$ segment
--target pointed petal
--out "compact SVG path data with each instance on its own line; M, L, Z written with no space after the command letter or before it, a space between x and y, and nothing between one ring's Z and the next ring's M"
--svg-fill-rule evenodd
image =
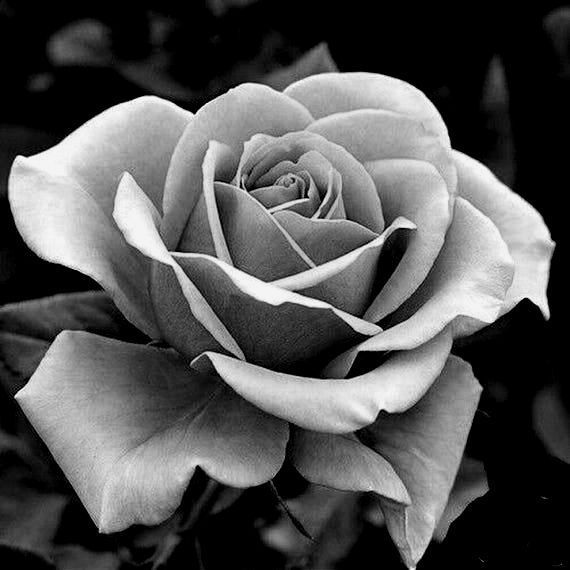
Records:
M189 217L202 192L202 161L210 140L216 140L230 146L235 153L241 154L242 144L258 132L278 136L290 131L303 130L312 120L311 115L302 105L288 97L265 86L254 84L243 84L233 89L202 107L190 121L173 154L166 181L164 200L164 218L161 232L170 249L175 249Z
M288 431L286 424L261 412L228 390L217 379L194 374L173 351L129 344L79 332L65 332L58 336L30 382L17 396L18 401L62 468L95 522L103 532L116 532L134 524L156 525L174 513L197 465L217 481L233 486L244 487L261 484L274 476L283 462Z
M365 318L373 322L378 322L399 307L418 287L424 280L441 250L450 221L450 198L444 181L432 165L423 161L403 159L394 159L367 163L367 169L373 179L380 195L386 217L389 221L397 216L404 216L416 225L417 231L410 233L406 250L400 262L366 312Z
M397 353L375 370L360 376L348 379L334 379L312 378L281 373L216 353L205 352L192 362L191 366L202 371L208 371L212 369L239 394L250 402L267 412L308 430L329 433L349 433L372 423L382 410L394 413L403 411L414 405L423 395L442 370L451 348L451 338L449 334L443 333L432 341L414 350Z
M361 443L354 434L337 435L294 429L291 434L289 446L289 456L297 470L310 482L344 491L363 492L372 492L403 505L410 504L410 498L404 485L388 461L370 448Z
M306 271L275 281L273 284L291 291L296 291L306 296L322 300L340 309L356 316L361 316L369 305L373 293L378 271L379 261L387 240L395 231L403 229L415 229L415 225L404 218L398 218L379 236L349 252ZM335 236L328 236L325 229L334 230L334 224L351 223L344 220L322 220L314 221L303 218L300 225L311 221L317 231L312 236L321 237L334 244ZM319 231L319 226L325 226L324 231ZM363 230L362 226L352 224ZM326 251L327 247L323 244L322 248ZM348 238L345 245L351 243ZM312 225L306 224L307 230Z
M149 271L149 263L145 258L130 248L112 220L103 210L93 196L69 177L48 172L39 167L34 159L17 158L11 172L9 187L11 206L16 224L27 245L40 256L48 261L61 264L84 273L99 283L112 297L117 306L129 321L152 338L159 338L159 332L155 321L147 287Z
M291 292L260 280L214 258L202 255L172 253L174 257L189 279L197 288L243 351L247 360L273 369L288 370L294 367L321 366L323 354L344 343L352 344L380 331L379 327L342 311L327 303Z
M405 562L410 567L414 567L423 554L430 541L447 502L463 453L467 438L480 395L481 389L468 364L457 357L451 356L438 379L419 402L413 407L401 414L381 414L375 423L362 432L363 441L387 460L402 480L411 497L411 506L404 508L387 501L382 501L387 527Z
M399 79L378 74L358 72L356 73L325 73L306 78L290 85L284 92L304 105L316 119L332 114L361 109L382 109L396 112L421 121L427 128L440 136L449 147L449 139L445 125L437 109L423 93L411 85Z
M387 111L359 110L327 116L312 123L307 130L319 134L344 148L362 163L384 159L404 158L422 160L432 163L445 181L451 195L456 193L457 175L450 149L443 144L439 138L425 128L421 122L408 117Z
M215 186L215 197L219 214L219 222L234 266L239 269L264 281L269 281L308 269L315 266L313 261L281 226L276 218L257 200L247 192L235 186L217 182Z
M191 357L205 349L219 346L242 359L243 353L231 335L196 287L188 278L167 250L158 233L160 215L133 178L128 173L121 178L115 202L114 217L127 242L147 257L165 266L162 273L153 270L152 289L152 299L157 309L156 313L163 337L179 350ZM176 289L164 274L165 270L172 270L181 290ZM182 302L183 313L177 315L177 310ZM188 319L186 324L180 321Z
M502 183L483 165L474 159L454 150L454 158L457 166L459 179L459 194L490 218L497 227L508 247L515 264L515 273L513 283L508 292L501 313L506 313L523 298L529 298L540 308L546 319L549 315L548 301L546 296L551 258L554 248L548 229L539 213L528 203Z

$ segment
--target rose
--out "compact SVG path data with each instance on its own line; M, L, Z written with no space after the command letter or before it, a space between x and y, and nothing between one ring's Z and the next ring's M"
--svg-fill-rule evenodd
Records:
M370 74L325 74L299 81L280 93L259 85L243 85L208 103L194 115L157 98L141 98L112 108L85 124L55 147L34 157L16 159L10 179L10 198L17 226L31 248L44 258L77 269L99 281L129 320L159 344L135 345L76 331L60 334L18 400L70 480L96 523L104 531L118 531L134 523L155 524L173 514L197 465L219 482L239 487L262 484L275 476L286 455L308 480L340 489L375 492L380 498L388 527L409 566L419 559L429 541L453 483L480 391L467 363L449 354L453 339L479 329L528 296L548 314L545 293L552 243L540 216L475 160L451 150L446 128L435 108L418 90L396 79Z

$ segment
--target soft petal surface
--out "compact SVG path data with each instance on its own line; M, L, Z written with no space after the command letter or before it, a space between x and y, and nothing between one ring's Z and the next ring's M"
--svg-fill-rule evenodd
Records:
M301 273L292 275L274 282L278 286L291 291L296 291L306 296L326 301L337 308L357 316L361 316L369 305L374 290L382 253L389 237L398 230L415 230L415 225L405 218L397 218L380 236L345 254ZM318 235L318 226L329 226L329 230L334 229L334 224L351 223L344 220L336 220L332 221L324 220L315 221L299 218L314 225ZM335 237L328 237L324 230L320 235L327 238L330 243L334 244ZM361 226L354 224L357 228L365 229ZM323 243L323 249L327 249L327 245ZM343 227L339 226L339 233Z
M387 460L403 482L411 498L411 506L403 508L389 501L381 501L388 529L408 567L415 567L427 547L445 507L462 457L467 438L480 395L481 389L468 364L457 357L451 356L442 373L430 389L416 405L401 414L381 414L374 424L364 430L361 437L363 441Z
M232 185L218 182L215 186L214 194L219 214L220 227L233 265L243 271L265 281L270 281L308 269L316 266L312 260L261 203L244 190Z
M174 272L180 291L176 288L164 273L157 275L156 270L152 272L151 294L163 338L180 351L191 357L205 349L213 349L219 346L242 359L243 353L225 326L219 319L201 293L182 270L167 250L159 235L160 215L133 178L129 174L125 174L120 181L115 203L114 218L126 241L147 258L163 265L163 270Z
M512 281L513 265L507 247L496 228L489 219L460 197L456 202L453 221L447 233L444 245L431 271L425 281L400 309L389 318L397 323L360 345L359 350L387 350L412 348L431 338L449 324L453 322L454 336L460 336L472 332L497 319L507 291Z
M344 491L371 492L403 505L410 504L410 498L404 485L388 461L379 454L359 441L354 434L346 434L338 435L293 429L289 446L289 455L294 465L304 478L311 482Z
M443 333L430 342L414 350L396 353L376 369L366 374L348 379L334 379L312 378L281 373L216 353L206 352L191 363L199 370L208 371L212 369L239 394L249 401L267 412L308 430L329 433L349 433L372 423L382 410L394 413L406 410L420 399L441 371L449 354L451 346L451 334Z
M459 180L459 194L490 218L498 228L508 247L515 264L514 280L508 292L501 312L506 313L523 298L529 298L540 308L546 318L550 315L546 294L551 259L554 247L549 231L539 213L529 204L497 179L494 174L478 161L462 153L454 151Z
M413 293L426 277L441 249L451 217L449 205L450 197L444 181L435 168L427 162L403 159L370 162L366 166L375 183L382 201L386 218L389 222L397 216L404 216L416 225L417 230L409 235L409 240L404 254L395 270L388 279L366 313L366 318L372 322L378 322L396 309Z
M289 370L293 367L313 368L322 362L323 355L343 344L353 344L380 331L377 326L340 310L327 303L292 292L262 281L214 258L202 255L172 253L173 257L225 326L242 350L247 360L275 370Z
M78 270L97 281L112 297L118 307L129 321L152 338L158 338L159 334L148 292L148 280L149 262L127 244L113 221L94 197L75 181L68 176L47 171L34 160L19 157L15 162L11 172L9 187L11 206L16 224L27 245L42 258Z
M355 73L325 73L303 79L288 86L284 92L304 105L316 119L332 114L361 109L382 109L396 112L419 120L431 131L439 135L449 147L449 139L446 126L435 106L421 91L404 81L384 75L361 72Z
M216 379L196 374L172 351L125 343L81 332L65 332L58 336L30 382L17 396L18 401L62 468L95 522L103 532L119 531L133 524L156 525L174 513L197 466L219 482L237 487L257 485L271 480L283 462L288 434L287 425L245 402Z
M215 140L228 145L240 156L244 143L257 133L279 136L290 131L303 130L312 120L312 116L302 105L288 97L265 86L254 84L243 84L218 97L202 107L190 121L173 154L167 176L164 197L164 216L161 232L169 248L176 248L187 221L202 192L202 162L210 141Z
M309 131L319 134L344 148L361 163L383 159L403 158L424 160L433 164L446 182L450 194L456 194L457 175L450 149L442 143L441 139L426 129L421 122L408 117L387 111L365 110L358 110L345 113L340 113L317 120L308 127Z
M251 164L244 165L245 173L249 175L254 184L257 177L267 172L284 160L296 161L309 152L314 151L323 156L340 175L342 187L342 197L348 219L359 223L371 230L380 233L384 227L384 222L382 214L382 207L373 182L361 163L344 148L333 141L328 140L317 133L304 131L288 133L278 138L267 138L267 143L256 150L255 154L250 157Z

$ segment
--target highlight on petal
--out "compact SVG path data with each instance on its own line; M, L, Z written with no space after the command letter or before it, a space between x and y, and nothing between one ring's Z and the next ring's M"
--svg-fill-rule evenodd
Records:
M408 568L415 567L428 545L446 505L463 453L466 441L481 392L481 388L467 363L451 355L440 376L415 406L400 414L381 414L375 422L360 433L362 441L386 459L392 466L404 484L411 498L411 505L404 507L380 498L388 529Z
M382 333L363 342L356 350L363 351L378 351L413 348L432 338L452 322L455 336L462 336L471 333L496 320L512 280L513 264L506 245L492 222L462 198L457 198L455 205L454 217L439 255L426 279L411 297L394 313L389 317L390 322Z
M278 136L290 131L303 130L312 120L312 116L302 105L288 97L266 86L255 84L242 84L203 106L192 118L173 153L167 175L163 202L164 214L161 233L170 249L175 249L186 224L202 192L202 162L210 140L215 140L228 145L237 155L241 154L242 144L258 132ZM220 181L230 182L230 179Z
M12 168L9 184L9 193L12 210L17 227L29 247L43 259L75 269L94 279L110 294L117 306L129 321L152 338L158 338L159 334L147 288L149 269L149 262L136 251L130 248L108 214L102 208L99 202L79 184L68 176L47 171L35 158L29 159L18 157Z
M311 113L317 119L333 114L362 109L381 109L395 112L421 121L427 129L437 134L449 148L449 138L445 124L433 103L417 88L399 79L379 74L358 72L354 73L325 73L302 79L288 86L283 92L303 104Z
M187 331L180 327L180 316L189 317L188 312L176 317L173 310L180 306L180 295L170 288L170 292L173 296L174 307L169 305L171 297L164 297L156 312L164 338L183 353L189 356L208 348L220 347L239 358L244 358L241 349L200 292L168 252L158 233L160 215L132 177L126 173L121 179L117 193L115 204L114 217L127 242L148 258L162 264L173 271L192 316L186 325ZM161 300L167 291L158 291L154 290L152 301ZM159 283L166 283L163 275L151 282L154 287ZM168 317L174 317L172 323Z
M365 314L365 318L372 322L378 322L391 313L407 300L424 280L438 255L444 242L446 232L451 220L450 209L450 197L445 184L435 168L428 162L404 159L393 159L367 163L366 167L377 187L387 220L391 220L398 216L404 216L416 225L417 230L411 233L404 254L395 270L384 284Z
M549 315L548 301L546 295L551 259L554 248L548 229L539 213L528 203L496 178L493 173L478 161L455 150L453 154L457 168L459 180L459 194L492 220L497 227L508 247L515 264L515 271L513 283L509 289L501 313L506 313L523 298L528 298L540 308L546 319Z
M192 367L205 372L213 370L241 396L263 410L307 430L335 434L349 433L371 424L381 411L399 413L413 406L423 395L440 373L448 357L451 346L451 335L445 332L417 349L396 353L376 369L363 375L347 379L312 378L277 372L223 355L206 351L191 363Z
M450 195L456 195L457 175L450 149L442 143L440 139L425 128L422 123L409 117L386 111L365 109L327 116L312 123L306 130L319 134L344 148L362 163L384 159L416 159L432 163L445 181Z
M215 255L226 262L231 263L229 252L219 222L219 217L214 192L214 184L216 180L226 180L232 176L239 159L228 145L212 140L209 144L202 163L203 191L183 231L177 247L177 251L188 251Z
M323 355L339 346L359 343L364 337L379 333L381 329L377 326L338 309L327 303L292 292L262 281L212 257L196 254L172 253L173 257L199 291L240 347L248 361L277 370L286 370L319 366L322 362Z
M275 475L283 462L288 434L288 425L247 403L215 378L200 375L190 370L173 351L125 343L82 332L64 332L58 336L31 380L15 397L65 473L94 521L102 532L116 532L135 524L155 525L171 516L179 504L196 467L200 467L215 480L236 487L247 487L264 483Z
M375 451L361 443L354 434L333 435L293 428L289 445L289 455L295 467L305 479L313 483L344 491L363 492L371 492L404 506L410 504L410 497L404 485L388 461Z
M292 291L297 291L306 296L325 301L337 308L356 316L361 316L369 305L375 286L381 256L388 239L394 232L404 229L413 230L416 226L405 218L397 218L381 235L343 255L325 262L316 267L273 282L276 286ZM354 228L345 224L351 224L360 230L365 230L362 226L343 220L308 220L299 216L298 227L306 230L313 229L312 237L319 239L315 247L321 246L327 252L327 243L335 246L335 236L328 236L327 231L335 230L335 224L340 224L336 237L342 237L341 229L351 232ZM352 236L348 233L345 246L351 243L350 237L354 238L359 234L355 231ZM294 228L290 223L288 229ZM303 246L308 244L301 242Z

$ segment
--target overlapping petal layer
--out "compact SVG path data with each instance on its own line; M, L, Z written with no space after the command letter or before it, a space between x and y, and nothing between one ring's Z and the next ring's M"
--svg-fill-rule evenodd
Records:
M449 203L450 197L444 181L435 168L428 162L404 159L372 161L366 166L375 183L382 202L387 220L390 221L397 216L404 216L416 225L417 231L411 233L404 254L395 270L391 274L366 312L366 318L373 322L378 322L399 307L417 288L423 281L432 267L443 245L447 229L451 220Z
M294 429L291 434L291 440L289 444L289 455L297 470L310 482L345 491L373 492L403 506L410 504L410 497L403 483L387 460L379 454L359 441L354 434L337 435Z
M312 378L281 373L216 353L206 352L192 362L192 366L203 371L214 371L237 392L246 399L267 412L308 430L329 433L346 433L354 431L372 423L381 411L399 413L414 405L423 395L440 373L448 357L451 346L451 335L446 331L416 349L395 353L382 365L366 374L348 379L334 379Z
M457 175L450 149L441 143L441 139L426 129L421 122L408 117L387 111L361 109L349 112L327 116L312 123L307 130L321 135L328 140L337 144L345 149L361 163L383 159L407 158L427 161L434 165L445 181L450 194L455 195L457 184Z
M126 169L133 171L145 182L150 200L160 209L164 180L171 153L191 115L172 104L153 97L144 97L111 108L88 122L53 148L31 158L18 158L12 168L9 186L10 201L16 223L27 244L44 259L73 268L93 278L105 288L128 319L152 338L158 335L147 290L147 261L125 244L111 217L118 176Z
M273 478L283 462L288 435L288 427L285 422L270 416L243 400L216 379L194 373L174 351L130 344L80 332L65 332L58 336L31 380L17 395L18 401L62 468L95 522L103 532L120 531L133 524L158 524L174 513L197 466L216 480L235 487L258 485Z
M202 192L202 161L211 140L215 140L228 145L240 156L243 143L257 133L279 136L287 132L302 130L312 121L312 117L305 107L292 99L265 86L254 84L243 84L233 89L202 107L190 121L173 154L167 176L164 197L164 216L161 232L169 248L176 248L188 219ZM226 182L231 180L220 180Z
M302 79L288 86L283 92L303 104L316 119L332 114L361 109L382 109L392 111L419 120L431 131L435 132L449 147L449 139L446 127L439 113L433 104L420 90L401 80L384 75L360 72L354 73L325 73Z
M428 545L447 502L463 453L466 441L481 392L481 388L474 376L469 365L457 357L451 356L439 378L417 404L402 414L381 414L374 424L364 430L361 436L363 441L388 461L404 484L411 498L411 504L403 508L391 501L381 501L388 529L408 567L415 567Z

